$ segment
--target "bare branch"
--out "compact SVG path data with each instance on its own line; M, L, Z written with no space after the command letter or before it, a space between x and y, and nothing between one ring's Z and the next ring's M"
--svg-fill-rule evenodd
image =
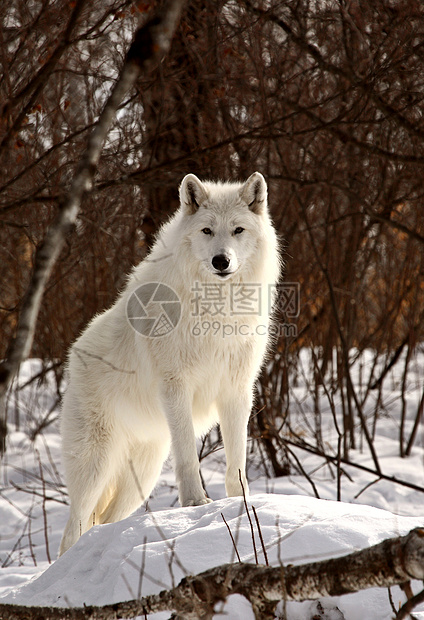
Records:
M416 606L424 601L424 589L422 591L408 599L408 601L403 605L399 611L396 616L396 620L403 620L408 617L410 613Z

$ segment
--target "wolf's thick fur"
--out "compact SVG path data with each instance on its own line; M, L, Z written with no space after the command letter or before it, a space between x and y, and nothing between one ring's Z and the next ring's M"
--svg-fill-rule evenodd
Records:
M71 506L60 548L61 555L94 523L115 522L130 515L152 492L171 447L181 506L199 505L209 502L201 485L195 439L219 421L227 459L226 490L228 496L240 495L239 469L246 493L248 489L245 473L247 424L252 405L253 387L268 345L269 289L278 280L280 265L276 235L267 211L267 187L262 174L254 173L244 184L200 182L192 173L185 177L180 188L181 209L161 228L151 253L134 270L125 289L112 308L95 317L71 349L69 359L69 385L64 398L61 422L65 471ZM141 284L165 283L175 291L181 304L181 317L173 330L161 337L146 337L136 332L127 319L127 301ZM262 299L261 309L234 312L232 295L241 285L260 288ZM196 283L205 290L208 285L220 292L220 308L203 303L199 317L194 311L193 300Z

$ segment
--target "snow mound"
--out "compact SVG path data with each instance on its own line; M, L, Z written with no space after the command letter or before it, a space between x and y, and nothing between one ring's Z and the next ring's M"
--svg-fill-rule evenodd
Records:
M254 562L252 535L243 500L239 498L226 498L204 506L172 509L136 515L118 523L93 527L63 556L57 560L40 576L10 591L0 599L0 603L65 606L99 605L126 600L153 593L177 584L185 574L195 574L215 566L237 560L223 514L234 537L241 561ZM247 505L255 506L270 563L274 565L315 561L346 554L377 543L386 538L405 534L415 527L423 525L423 519L416 517L401 517L377 508L298 496L261 494L251 496ZM347 620L386 620L392 616L387 590L371 589L358 595L350 595L332 600ZM231 619L249 620L253 615L246 606L230 598L225 609ZM308 617L307 609L312 603L293 603L288 606L291 620ZM265 563L253 514L250 509L259 562ZM405 598L393 587L394 604ZM160 620L170 614L156 614L150 618Z

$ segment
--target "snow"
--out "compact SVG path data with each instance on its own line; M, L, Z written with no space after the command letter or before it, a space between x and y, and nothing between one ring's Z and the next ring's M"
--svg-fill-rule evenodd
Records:
M233 547L222 514L237 540L237 547L242 561L255 562L249 522L241 499L229 498L216 501L209 505L191 508L177 508L133 516L121 522L92 528L70 551L60 558L35 580L13 590L1 601L36 605L81 606L85 604L106 604L137 597L141 588L143 594L155 593L176 584L186 574L194 574L221 564L234 561ZM418 517L402 517L371 507L297 496L257 494L248 501L256 508L270 563L277 564L280 560L286 564L333 557L372 545L388 537L407 533L411 529L422 524ZM386 618L387 593L379 588L335 601L346 617L376 620ZM260 561L265 562L256 531L256 544ZM140 589L140 568L143 564L145 568ZM240 615L231 617L245 618L245 608ZM153 618L170 617L154 613Z
M167 464L147 508L143 506L134 515L118 523L93 527L62 558L56 559L61 534L67 518L67 497L62 475L54 382L41 386L34 382L20 392L18 401L10 401L11 418L19 411L20 430L11 429L7 454L2 464L0 496L0 603L67 606L98 605L136 598L175 586L184 575L199 573L209 568L237 560L224 517L234 537L242 561L255 562L251 530L243 499L224 497L225 458L222 450L215 451L202 461L202 472L208 493L214 503L199 507L179 508L171 465ZM265 477L254 449L254 443L249 446L249 470L251 494L247 502L253 522L252 504L256 509L269 560L272 565L310 562L339 556L375 544L388 537L403 535L415 527L424 525L423 494L416 490L397 485L346 465L342 479L342 501L336 501L336 481L333 470L318 457L296 449L296 454L313 480L321 499L315 498L311 484L301 475L270 479ZM311 620L314 616L329 620L387 620L393 617L387 590L374 588L359 593L315 602L287 603L286 610L288 620ZM424 487L422 433L421 426L411 458L398 458L398 424L400 408L395 376L385 395L387 416L378 423L375 444L383 472ZM224 608L216 608L216 617L249 620L254 617L249 604L242 596L230 596ZM297 417L292 422L301 425L308 411L314 412L304 382L296 386ZM408 395L411 407L410 425L422 391L422 378L419 364ZM372 460L367 450L363 447L351 452L352 461L372 468ZM324 418L323 433L326 442L334 441L335 433L330 414ZM39 368L38 362L32 361L24 366L20 379L22 386ZM49 422L32 442L28 432L47 416ZM405 601L405 594L397 586L390 591L396 608ZM259 562L265 562L255 523L254 533ZM166 620L170 612L150 615L151 620ZM424 606L414 611L416 619L424 620ZM420 583L413 583L414 592L419 591Z

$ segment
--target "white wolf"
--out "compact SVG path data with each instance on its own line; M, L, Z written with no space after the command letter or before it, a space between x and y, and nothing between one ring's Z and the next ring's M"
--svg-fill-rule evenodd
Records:
M195 439L219 421L227 459L226 490L228 496L242 495L239 471L247 494L248 488L245 473L247 426L252 404L253 388L269 342L270 300L280 269L277 239L267 210L267 185L262 175L256 171L244 184L202 182L191 173L183 179L180 189L180 208L161 229L151 252L134 270L125 289L111 309L95 317L71 349L69 359L69 384L64 398L61 425L65 471L71 506L60 548L61 555L93 524L119 521L132 513L151 494L171 447L181 506L201 505L209 502L201 483Z

